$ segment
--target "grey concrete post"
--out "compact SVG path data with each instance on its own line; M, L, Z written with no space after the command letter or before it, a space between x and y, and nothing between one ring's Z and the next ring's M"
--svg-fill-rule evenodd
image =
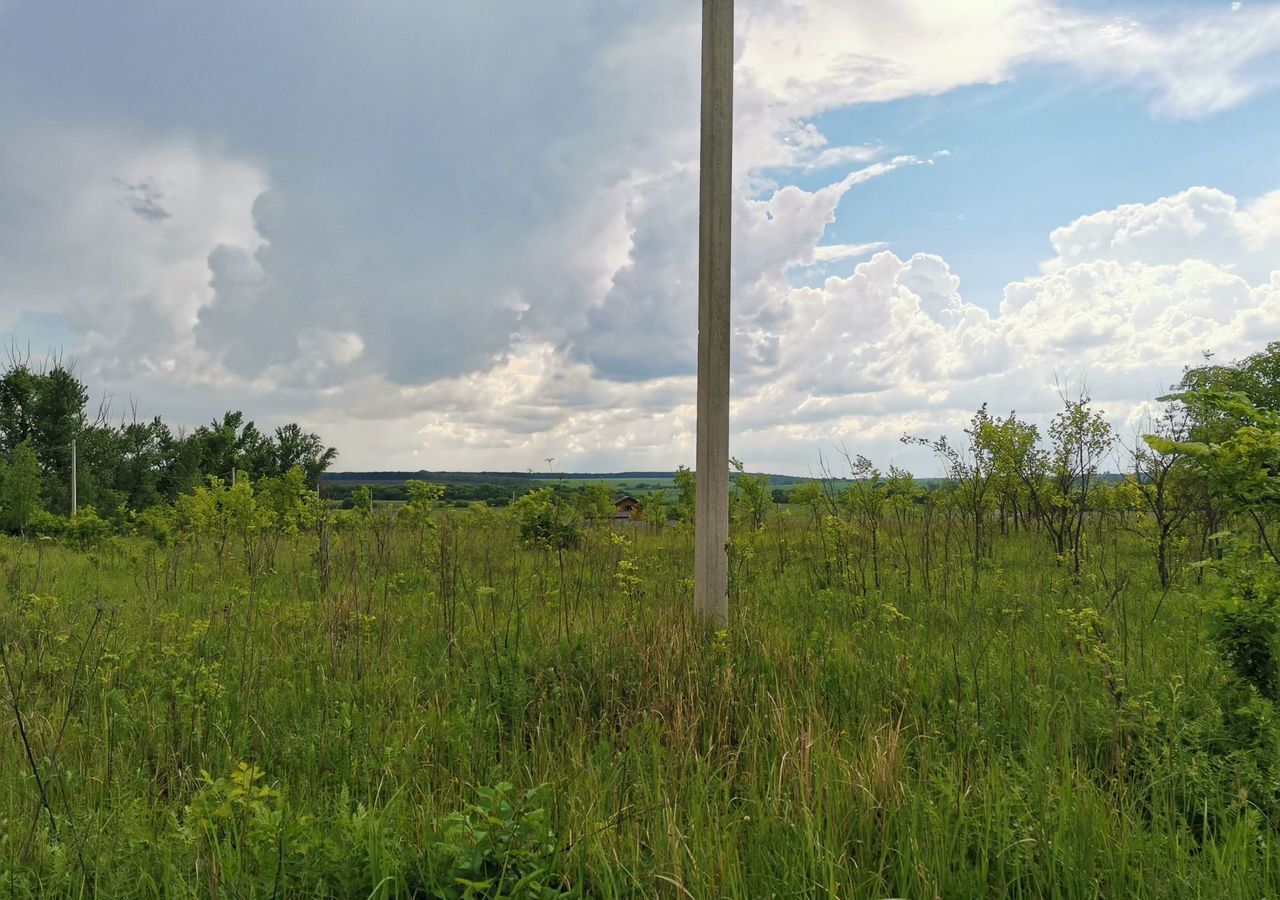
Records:
M734 0L703 0L699 272L699 311L697 388L695 550L695 604L702 618L713 627L724 627L728 614L728 467L730 376L730 260L731 256L734 21Z

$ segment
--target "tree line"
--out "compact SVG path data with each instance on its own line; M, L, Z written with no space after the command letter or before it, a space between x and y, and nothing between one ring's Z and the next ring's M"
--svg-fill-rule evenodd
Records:
M247 478L279 477L297 468L304 482L314 487L338 454L315 434L292 422L264 433L240 411L230 411L192 430L171 427L159 417L143 421L134 413L115 422L108 403L91 405L88 385L75 374L74 367L56 359L40 364L11 356L0 378L0 527L12 532L23 531L36 514L65 515L70 511L72 444L77 454L77 502L107 521L123 521L131 513L170 502L215 478L231 481L233 471Z

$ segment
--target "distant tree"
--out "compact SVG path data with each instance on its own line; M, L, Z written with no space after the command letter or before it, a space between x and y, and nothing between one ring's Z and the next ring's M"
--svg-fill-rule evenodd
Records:
M576 515L549 486L525 494L512 503L511 508L519 525L522 542L530 546L546 550L564 550L577 544L580 534Z
M318 434L304 431L296 422L275 429L271 450L273 458L270 465L272 470L271 474L282 474L295 467L299 467L307 484L314 487L318 484L320 477L332 464L339 452L333 447L325 447Z
M641 499L641 513L644 520L657 526L661 526L667 523L670 512L669 505L667 501L667 490L659 488L650 492Z
M39 461L43 480L43 494L55 508L64 508L69 499L69 475L71 442L80 437L86 426L85 408L88 398L88 389L68 367L59 362L44 370L33 369L26 360L15 360L0 377L0 446L10 453L24 442L29 442Z
M71 367L58 361L36 368L25 359L12 356L0 376L0 452L11 454L25 441L35 453L41 473L41 495L48 509L64 511L69 503L71 445L75 441L78 460L78 500L108 519L118 519L204 486L209 475L229 480L233 469L251 478L284 476L296 466L311 489L337 456L337 450L325 446L317 435L292 424L276 429L272 438L264 435L240 411L232 411L188 434L176 434L159 419L123 421L116 427L108 423L105 402L91 417L86 410L90 392Z
M24 363L11 364L0 378L0 442L5 452L11 453L20 443L35 439L36 395L38 391L39 376Z
M607 518L613 513L614 508L612 490L608 484L597 481L592 481L582 486L575 494L573 498L573 503L578 512L587 520Z
M176 457L174 437L168 428L158 417L149 422L131 422L120 427L118 434L118 466L115 480L116 488L123 495L125 505L131 510L143 510L171 498L176 492L170 490L166 478L167 470L173 466Z
M674 476L674 482L677 495L674 507L674 517L681 522L692 523L695 515L696 499L696 476L688 467L682 465L677 470Z

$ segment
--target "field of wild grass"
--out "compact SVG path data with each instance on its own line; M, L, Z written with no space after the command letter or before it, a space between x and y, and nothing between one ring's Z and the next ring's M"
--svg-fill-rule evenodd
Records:
M1 541L4 731L0 744L0 892L13 897L619 897L1260 897L1280 893L1280 757L1271 723L1231 711L1224 670L1205 642L1196 570L1178 564L1172 588L1161 590L1149 546L1133 527L1103 517L1089 525L1080 575L1032 528L994 530L976 561L963 526L903 519L867 542L793 509L733 538L731 627L708 634L691 617L691 535L686 526L587 529L566 549L527 547L509 513L483 509L441 512L412 524L378 508L293 535L263 532L225 540L116 538L79 550L49 539Z

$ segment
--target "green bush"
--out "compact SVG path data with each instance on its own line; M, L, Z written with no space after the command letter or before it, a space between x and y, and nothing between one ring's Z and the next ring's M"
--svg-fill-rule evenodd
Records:
M93 507L83 507L68 521L64 534L69 543L81 549L96 547L112 534L111 524L99 516Z
M572 509L559 498L549 486L527 494L517 499L511 506L519 526L522 541L528 545L549 549L565 549L576 546L581 536L578 518Z
M424 889L432 896L443 898L543 898L562 894L563 879L556 867L557 848L545 805L548 786L544 785L514 797L512 784L505 782L477 789L477 801L437 822L439 839L429 847L424 862Z
M60 537L66 532L69 523L67 518L42 509L34 511L27 523L27 532L38 536L53 537Z
M1264 698L1273 702L1280 699L1280 650L1277 646L1277 639L1280 634L1280 582L1274 565L1254 566L1243 563L1233 567L1218 597L1209 605L1209 632L1211 640L1238 679L1254 688Z

